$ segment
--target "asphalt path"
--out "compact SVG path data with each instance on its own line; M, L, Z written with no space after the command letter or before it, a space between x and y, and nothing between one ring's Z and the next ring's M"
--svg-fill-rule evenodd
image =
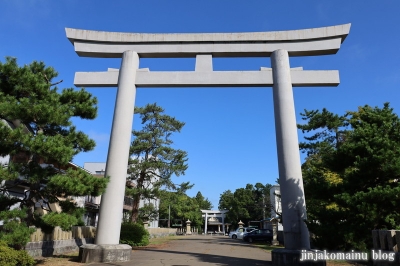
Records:
M127 262L100 263L88 264L91 266L110 265L127 266L178 266L217 265L226 266L230 265L235 266L271 265L271 253L241 240L237 240L231 239L226 236L213 236L196 235L192 236L182 236L174 240L172 240L161 246L156 248L146 248L136 249L132 251L131 261Z

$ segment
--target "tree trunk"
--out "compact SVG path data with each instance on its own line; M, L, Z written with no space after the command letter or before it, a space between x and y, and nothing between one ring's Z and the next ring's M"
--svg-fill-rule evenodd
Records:
M133 222L137 222L139 217L139 206L141 195L142 194L138 193L134 196L133 197L133 203L131 217L131 221ZM145 177L145 172L143 171L141 171L137 180L136 185L137 188L142 189Z
M131 216L131 222L137 223L136 222L138 221L139 207L140 199L140 195L138 195L133 198L133 202Z

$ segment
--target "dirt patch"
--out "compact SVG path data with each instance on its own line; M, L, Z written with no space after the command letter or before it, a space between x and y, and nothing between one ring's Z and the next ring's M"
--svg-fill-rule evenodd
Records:
M78 252L74 252L69 254L53 256L54 257L47 257L36 259L36 265L45 266L76 266L85 265L85 263L82 263L78 262Z

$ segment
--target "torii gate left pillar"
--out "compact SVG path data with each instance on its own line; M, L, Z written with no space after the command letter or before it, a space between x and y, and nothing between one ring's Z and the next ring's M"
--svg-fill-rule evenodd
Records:
M135 79L137 70L139 65L139 58L137 53L130 51L125 51L122 57L121 66L118 79L118 87L116 99L109 147L105 172L105 176L116 177L126 177L133 119L136 91ZM123 213L117 211L113 213L110 211L119 206L123 205L124 199L126 178L111 178L106 191L102 196L99 220L97 231L102 233L96 234L96 244L102 244L119 243L120 231L116 225L120 225L122 220Z
M87 244L80 248L80 254L81 262L104 262L129 261L131 257L132 247L128 245L119 244L121 224L123 213L117 206L123 206L124 202L125 187L128 161L134 110L136 91L135 79L137 70L139 65L139 58L137 53L132 51L125 51L122 56L121 65L118 78L118 88L117 92L109 147L105 172L105 176L111 176L110 180L107 186L106 192L102 195L95 243L97 245Z

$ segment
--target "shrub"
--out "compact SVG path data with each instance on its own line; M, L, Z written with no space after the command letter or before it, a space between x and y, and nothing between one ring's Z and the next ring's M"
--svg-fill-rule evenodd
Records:
M27 243L30 239L30 235L36 230L32 228L29 228L23 220L26 216L26 209L16 209L12 210L7 210L0 212L0 218L3 222L3 226L0 229L0 241L4 241L7 245L11 246L16 249L22 249Z
M128 223L124 223L121 225L120 242L122 244L127 244L131 246L147 246L149 243L149 232L144 228L145 227L141 224L129 222Z
M65 213L69 214L73 216L77 219L77 223L72 225L73 226L85 226L85 224L82 218L85 212L85 208L78 207L77 204L77 203L71 201L67 199L67 200L58 202L61 208L62 208L62 212Z
M35 264L35 262L33 258L29 256L29 254L24 250L15 250L9 247L5 241L0 241L0 266L30 266Z
M70 230L72 226L78 224L78 222L77 218L72 215L71 215L64 213L51 212L42 216L42 219L44 223L48 225L53 227L60 226L62 230L66 231Z

